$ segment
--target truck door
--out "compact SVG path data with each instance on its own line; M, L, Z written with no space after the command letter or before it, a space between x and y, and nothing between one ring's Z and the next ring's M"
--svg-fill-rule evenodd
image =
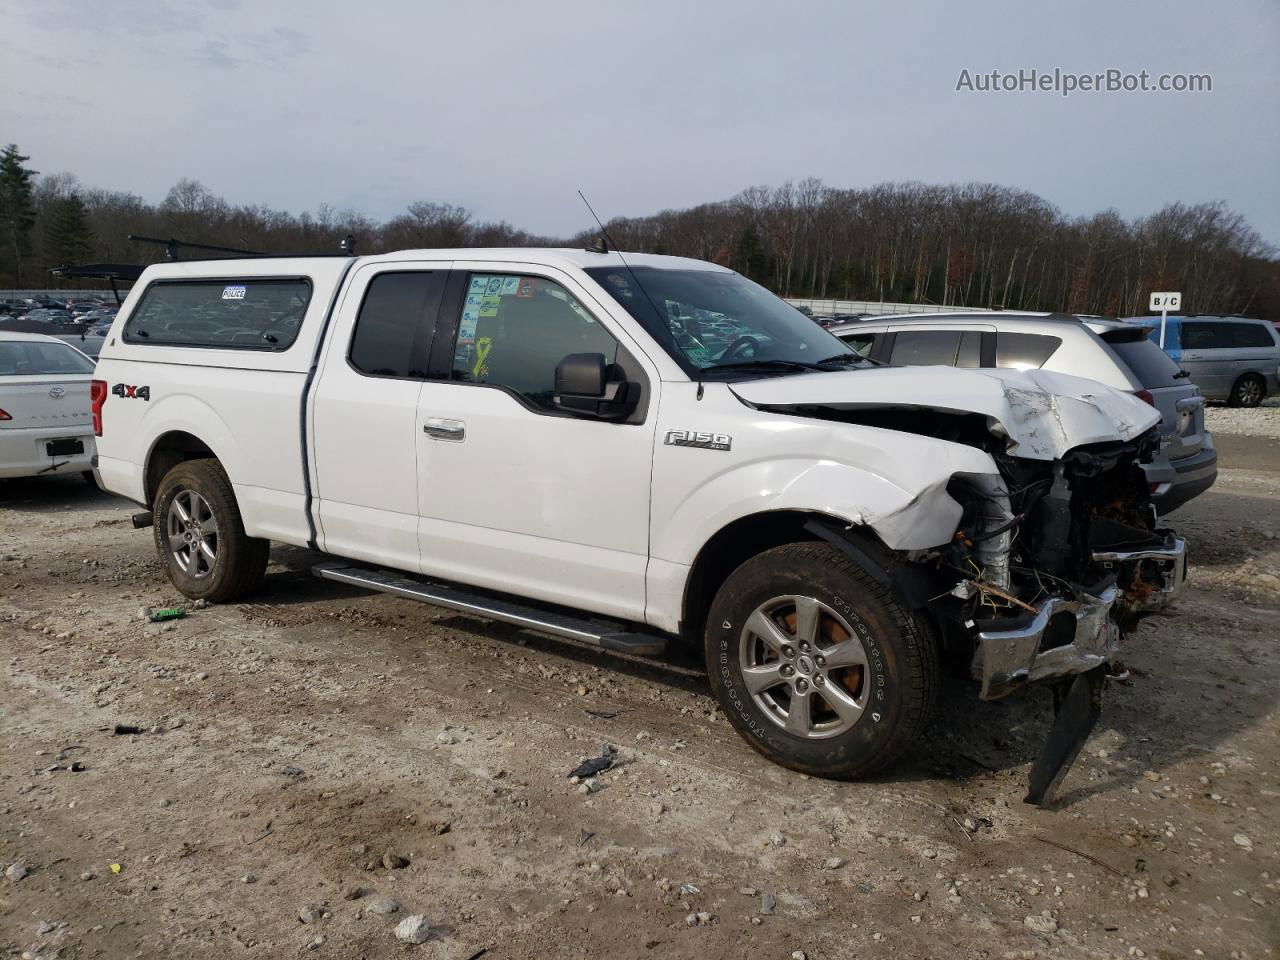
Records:
M456 268L441 314L432 357L432 376L420 392L417 425L419 538L423 573L639 621L644 615L650 485L655 416L649 409L658 375L620 327L572 277L555 269L499 263L478 263ZM556 364L571 353L598 353L628 369L627 378L647 383L640 410L626 422L610 422L565 414L552 401Z
M436 318L450 263L382 262L359 267L353 274L335 314L311 398L309 446L313 456L313 494L319 546L329 553L417 572L418 568L417 450L413 440L420 390L425 377Z

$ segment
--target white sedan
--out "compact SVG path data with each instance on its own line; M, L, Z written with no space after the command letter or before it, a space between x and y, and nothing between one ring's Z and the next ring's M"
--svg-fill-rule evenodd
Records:
M90 479L95 446L91 411L90 386L95 363L80 351L55 337L32 333L0 332L0 478L26 477L80 472Z

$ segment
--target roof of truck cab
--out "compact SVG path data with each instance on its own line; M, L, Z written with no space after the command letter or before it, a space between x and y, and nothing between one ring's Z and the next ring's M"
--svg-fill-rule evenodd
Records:
M697 259L638 253L600 253L574 248L459 248L409 249L359 257L323 256L256 256L170 261L147 267L148 280L159 277L244 276L277 275L284 272L304 274L318 272L327 264L344 266L353 259L361 264L443 260L481 262L506 262L558 267L564 269L599 267L642 267L729 272L728 268Z
M518 248L473 248L411 249L359 258L363 262L396 261L415 258L534 263L552 266L585 268L590 267L649 267L671 269L698 269L729 272L727 268L705 261L689 258L630 252L616 252L600 253L579 248Z

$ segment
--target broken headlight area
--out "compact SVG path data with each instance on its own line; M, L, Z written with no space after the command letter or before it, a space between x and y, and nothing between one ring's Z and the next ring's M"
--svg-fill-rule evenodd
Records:
M971 672L981 681L983 698L1001 697L1030 682L1063 678L1116 662L1120 637L1144 613L1163 607L1180 591L1185 574L1185 545L1168 530L1158 529L1140 463L1152 454L1155 436L1076 448L1055 462L994 455L1001 475L956 475L947 491L963 508L962 520L950 544L912 557L921 569L929 571L929 607L971 657Z

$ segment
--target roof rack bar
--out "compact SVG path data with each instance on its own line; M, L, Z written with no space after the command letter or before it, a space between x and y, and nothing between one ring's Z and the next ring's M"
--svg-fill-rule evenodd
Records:
M174 261L179 259L178 253L180 248L185 248L215 252L236 254L244 256L265 256L269 255L259 251L186 241L182 241L175 238L164 239L138 235L127 235L130 241L158 244L166 247L166 256L168 260Z
M230 254L242 257L262 257L285 258L341 256L346 257L355 256L356 239L353 235L348 234L341 242L337 251L326 253L309 252L304 253L268 252L179 240L175 238L166 239L137 235L128 235L128 240L163 245L166 249L166 258L170 261L180 260L179 253L182 248L194 250ZM188 259L210 259L197 257Z

